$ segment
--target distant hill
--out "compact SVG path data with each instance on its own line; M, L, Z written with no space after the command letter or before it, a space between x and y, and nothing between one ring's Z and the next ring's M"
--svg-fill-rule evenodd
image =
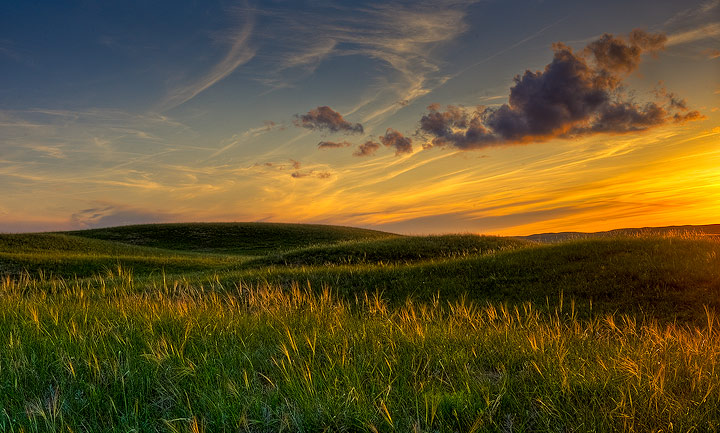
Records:
M112 280L130 274L137 290L150 293L167 286L216 287L220 292L241 283L256 287L269 284L285 289L300 284L315 289L329 288L337 295L353 301L365 293L378 292L396 306L410 297L417 300L441 299L504 302L516 305L531 301L537 308L552 308L554 299L574 300L579 315L622 313L641 314L668 321L679 320L700 323L707 320L704 305L720 312L720 225L627 229L596 233L561 233L534 235L521 239L475 235L401 236L383 232L335 226L256 223L196 223L141 225L68 232L0 235L0 283L13 284L13 277L32 281L33 290L55 290L66 286L52 279L57 278L94 285L103 278Z
M527 236L517 236L516 238L545 243L561 242L576 239L583 239L601 237L624 236L669 235L685 235L714 238L715 237L720 237L720 224L712 224L710 225L691 225L656 227L628 228L599 232L569 232L547 233L535 234Z
M63 232L68 235L118 242L126 244L172 250L245 255L262 255L272 252L307 247L314 245L332 244L344 241L379 239L400 236L391 233L350 227L308 224L256 223L176 223L172 224L157 224L135 225L75 231Z

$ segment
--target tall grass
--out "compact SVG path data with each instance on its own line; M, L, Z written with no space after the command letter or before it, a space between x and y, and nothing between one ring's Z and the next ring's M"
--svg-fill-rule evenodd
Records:
M720 382L715 368L720 360L720 332L714 311L706 309L704 326L680 325L625 315L601 314L581 319L572 300L562 299L554 311L541 311L533 304L476 303L467 299L416 301L409 299L400 305L389 304L380 292L359 292L353 297L339 297L328 287L229 284L219 279L202 284L185 280L159 279L139 284L130 272L119 267L87 280L40 280L31 276L7 277L0 283L0 430L14 432L147 431L195 432L204 431L325 431L512 432L717 431L720 420Z

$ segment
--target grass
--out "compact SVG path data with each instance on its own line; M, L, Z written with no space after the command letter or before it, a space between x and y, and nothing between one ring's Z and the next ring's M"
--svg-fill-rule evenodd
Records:
M166 249L64 234L0 235L0 268L5 275L0 283L0 431L23 432L375 431L462 432L575 432L716 431L720 428L720 383L716 369L720 356L719 326L715 316L720 298L720 243L709 239L667 236L601 237L547 245L504 238L475 236L340 238L297 236L292 248L280 245L262 255L246 245L243 255ZM81 276L72 256L84 259ZM140 238L124 227L124 240ZM224 249L241 242L226 240ZM47 264L57 263L51 275Z
M300 224L260 223L186 223L184 224L155 224L128 226L67 232L67 234L89 238L106 240L129 244L173 250L246 255L262 255L275 251L305 247L316 244L331 244L336 242L352 240L377 239L395 236L389 233L349 227Z

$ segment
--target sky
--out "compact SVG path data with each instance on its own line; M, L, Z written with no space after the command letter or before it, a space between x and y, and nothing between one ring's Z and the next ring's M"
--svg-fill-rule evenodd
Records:
M250 221L337 224L412 234L463 232L511 235L564 231L598 231L627 227L720 223L720 0L681 1L551 0L283 1L5 0L0 5L0 232L68 230L141 223L208 221Z

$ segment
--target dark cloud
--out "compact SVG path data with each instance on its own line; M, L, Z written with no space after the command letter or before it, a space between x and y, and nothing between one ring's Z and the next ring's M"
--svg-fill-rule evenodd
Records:
M690 121L706 119L706 116L702 115L699 111L695 110L688 112L684 114L679 113L675 113L672 118L674 123L684 123Z
M660 87L655 91L655 95L659 98L663 98L666 100L670 107L682 111L688 110L687 102L682 98L681 98L674 93L668 91L664 87ZM662 81L658 84L662 85Z
M307 114L301 115L297 115L294 122L296 126L312 130L326 130L330 132L343 132L349 134L360 134L364 132L363 126L359 123L353 124L345 120L341 114L333 110L327 106L320 106L311 110Z
M591 55L599 71L608 71L608 78L618 79L617 74L627 74L635 70L640 62L641 55L646 52L653 53L663 49L667 38L663 33L651 34L641 30L637 29L632 31L626 39L605 33L597 40L590 43L585 49L585 53ZM611 81L612 84L617 85L617 81Z
M703 118L698 112L678 113L689 110L684 100L664 90L661 96L665 101L654 101L640 104L628 99L623 92L623 78L638 68L643 53L653 53L662 49L667 38L662 34L651 34L641 30L634 30L626 38L606 34L592 42L579 54L563 43L553 44L554 58L542 71L528 71L515 77L507 103L495 108L479 107L472 109L450 106L443 112L438 104L429 105L427 113L421 118L419 131L427 137L429 146L450 146L462 149L473 149L496 145L523 143L598 133L624 133L644 130L670 122L683 122Z
M298 179L301 178L313 177L321 179L326 179L332 176L332 172L314 170L302 171L297 171L291 173L291 177Z
M451 145L459 148L466 149L477 147L482 147L482 144L489 144L497 139L484 127L482 118L483 109L475 109L469 112L459 107L450 105L445 112L440 111L439 103L428 106L429 113L423 116L420 121L420 131L433 136L428 146L444 146Z
M363 144L359 145L357 149L352 155L360 157L365 156L369 156L374 155L376 151L380 148L381 144L376 142L368 141Z
M327 141L323 141L319 143L318 144L318 148L321 149L341 148L348 147L352 146L352 144L346 141L337 142Z
M278 170L288 170L292 169L297 170L302 167L302 163L299 161L290 158L288 163L267 162L261 163L258 162L253 164L253 167L265 167L272 168Z
M569 135L579 135L595 133L622 133L645 130L654 126L660 125L666 122L667 112L660 106L653 102L648 103L641 107L636 104L628 102L622 102L618 103L614 103L604 106L592 124L588 126L578 126L569 131Z
M379 137L381 143L388 147L394 147L397 155L405 153L412 153L413 149L412 144L412 140L408 137L406 137L398 131L388 128L384 136Z

